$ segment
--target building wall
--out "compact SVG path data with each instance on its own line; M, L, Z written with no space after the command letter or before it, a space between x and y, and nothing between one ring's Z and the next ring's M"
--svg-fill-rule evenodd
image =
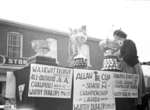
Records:
M6 55L7 53L6 49L7 47L7 33L8 31L5 25L1 24L0 25L0 54L2 55Z
M0 19L0 55L2 55L8 57L7 54L7 33L10 32L18 32L23 35L23 54L22 56L26 58L30 57L36 54L32 48L31 43L32 40L41 40L49 38L53 38L57 40L57 59L59 63L59 65L66 67L68 67L70 63L69 64L70 52L70 42L69 35L70 34L61 32L50 30L37 27L31 26L15 23L8 21L1 21ZM88 68L90 69L97 69L99 70L102 66L103 54L99 47L99 42L100 40L92 38L89 38L87 42L85 43L88 45L89 49L90 61L91 67ZM6 91L5 88L8 89L8 82L10 82L6 80L8 80L7 73L14 71L23 67L25 66L21 65L17 65L13 64L5 65L0 64L0 74L1 80L0 78L0 83L2 86L0 93L3 96L10 97ZM1 75L2 74L4 75Z
M10 22L6 22L6 23L1 21L0 24L0 54L8 56L7 55L7 32L18 32L22 34L23 36L23 57L29 57L34 55L35 53L31 46L31 41L34 40L40 39L53 38L57 40L57 52L59 64L66 67L70 63L68 62L69 54L69 36L67 33L63 33L49 30L44 29L30 26L12 23ZM99 41L99 40L92 39L88 39L87 44L89 45L90 51L90 55L91 69L100 69L102 66L102 62L103 56L101 51L100 50L98 45Z
M99 47L99 41L89 40L88 40L87 44L89 45L90 49L90 62L92 66L91 70L92 69L96 69L100 70L101 66L102 68L103 58L103 54Z

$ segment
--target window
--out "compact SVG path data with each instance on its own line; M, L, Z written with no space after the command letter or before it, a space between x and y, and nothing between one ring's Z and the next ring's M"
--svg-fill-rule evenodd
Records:
M85 44L81 47L81 51L82 51L84 56L87 58L87 65L90 67L91 66L90 61L90 54L89 45Z
M23 43L23 35L17 32L8 32L7 35L7 56L12 57L16 57L17 58L22 57L22 53Z
M48 38L47 40L49 43L50 48L50 52L48 54L49 56L56 59L56 63L59 63L57 57L57 40L52 38Z
M83 44L81 48L82 53L87 59L87 63L88 67L91 67L90 60L90 50L89 45L85 44ZM69 45L70 45L69 48L70 46L69 51L70 58L69 61L71 62L71 66L73 62L70 61L73 60L73 58L77 55L78 51L77 53L77 47L76 49L74 44L71 44L71 41Z

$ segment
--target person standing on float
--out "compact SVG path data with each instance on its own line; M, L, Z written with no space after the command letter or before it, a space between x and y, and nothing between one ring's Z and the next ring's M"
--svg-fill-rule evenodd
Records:
M119 54L120 60L121 71L126 73L137 74L139 75L138 92L138 98L136 102L136 105L142 105L142 98L145 94L145 85L143 72L137 55L137 49L135 43L131 40L127 39L127 34L125 33L121 30L115 30L113 36L114 36L114 40L118 43L120 44L120 52L116 53Z

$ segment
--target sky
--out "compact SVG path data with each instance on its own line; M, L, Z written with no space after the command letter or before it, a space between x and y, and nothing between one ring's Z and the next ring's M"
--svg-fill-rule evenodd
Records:
M41 27L60 31L69 33L69 28L79 28L83 25L86 25L87 29L87 34L91 37L100 39L113 38L112 34L115 29L121 29L127 33L129 39L133 39L136 44L138 50L138 54L140 61L150 61L150 30L150 0L0 0L0 18L3 19L17 22L32 25Z

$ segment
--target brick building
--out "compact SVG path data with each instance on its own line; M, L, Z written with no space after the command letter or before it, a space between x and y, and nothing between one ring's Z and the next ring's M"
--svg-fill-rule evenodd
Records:
M31 41L41 39L46 39L48 38L53 41L52 44L52 51L54 56L57 60L58 64L62 66L67 67L69 66L69 62L68 58L69 58L71 54L70 51L70 42L69 33L61 32L53 30L41 28L39 27L26 25L5 20L0 20L0 94L4 96L5 94L7 72L23 68L27 62L27 59L35 54L35 53L31 46ZM89 60L88 65L90 69L99 69L102 67L102 63L103 55L98 45L100 40L98 39L88 37L87 43L86 44L87 48L88 60Z

